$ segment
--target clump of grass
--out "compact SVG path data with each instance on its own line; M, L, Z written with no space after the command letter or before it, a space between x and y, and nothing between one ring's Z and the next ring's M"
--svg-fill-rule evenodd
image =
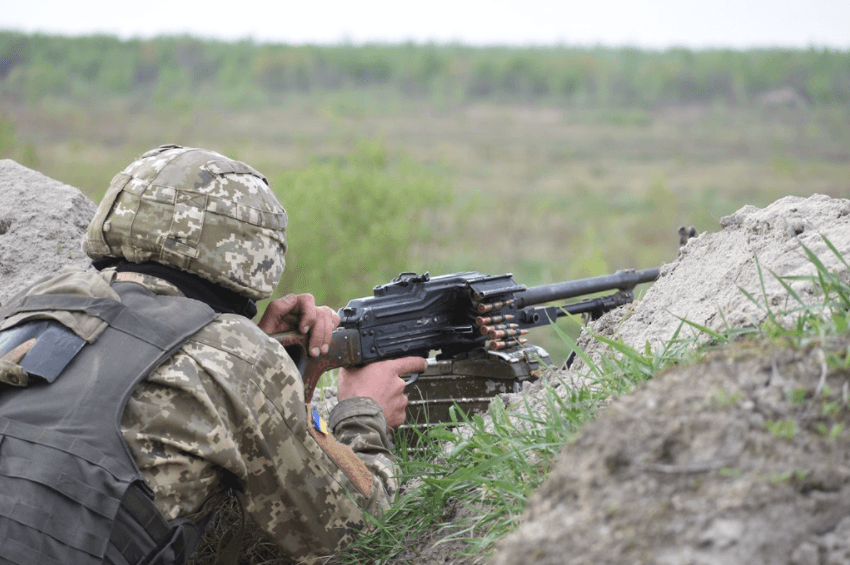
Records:
M571 390L563 381L548 384L543 390L543 408L533 408L527 400L509 411L498 397L490 406L490 419L453 410L453 423L438 426L424 439L426 450L412 455L402 446L399 453L406 491L382 518L373 520L375 532L361 537L340 560L344 563L383 563L412 560L429 545L455 543L460 554L481 557L498 541L516 527L530 495L546 478L555 456L583 424L595 416L598 405L613 395L625 394L671 365L694 362L715 348L747 338L779 339L795 346L806 346L815 341L827 342L847 332L850 324L850 287L838 273L831 272L809 248L801 247L818 272L810 279L819 291L818 301L806 302L789 284L802 277L781 277L773 273L794 303L786 310L772 310L762 282L762 299L744 293L767 314L766 322L757 328L728 328L719 332L684 319L670 341L658 351L639 351L618 340L595 334L595 338L609 345L615 353L594 363L567 333L555 327L555 331L587 366L585 386ZM795 421L767 422L767 429L778 437L793 439L798 429ZM850 348L829 353L829 366L847 369L850 364ZM845 430L842 423L819 427L820 433L833 441ZM827 237L822 238L848 272L850 266ZM700 331L695 338L679 338L685 324ZM842 408L824 400L822 411L830 414ZM815 394L831 398L825 387ZM569 392L559 395L555 386L559 385Z
M772 308L765 289L763 273L757 260L757 266L763 294L759 299L745 290L740 289L745 296L766 314L766 321L758 330L763 337L788 339L801 346L815 341L820 343L829 337L846 333L848 329L848 310L850 310L850 285L842 279L839 273L830 271L812 250L801 243L801 247L809 261L816 267L816 273L813 277L799 276L780 276L771 271L771 275L782 285L792 303L792 307L777 311ZM805 301L793 287L791 283L797 281L812 281L821 295L821 301ZM850 270L850 265L830 240L822 235L823 241L843 266L845 273Z
M404 445L398 448L406 491L380 520L374 520L375 533L362 537L347 553L343 563L386 563L397 557L412 558L436 537L439 543L462 542L462 554L479 555L515 528L529 496L547 475L553 458L591 412L594 401L588 389L573 391L565 398L561 398L551 389L546 389L542 412L525 401L520 410L507 410L500 398L493 399L488 420L477 414L470 416L455 406L451 411L453 421L436 426L419 439L419 451L409 450Z

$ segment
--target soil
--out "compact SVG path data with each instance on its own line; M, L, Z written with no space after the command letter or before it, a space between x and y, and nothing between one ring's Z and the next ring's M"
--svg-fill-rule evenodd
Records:
M78 189L50 178L8 159L0 160L0 281L0 304L4 303L31 282L67 267L88 268L91 262L81 250L82 236L96 209L95 204Z
M700 332L681 321L685 319L716 331L757 326L767 318L767 310L753 303L742 290L775 311L792 308L796 304L773 274L785 277L806 277L815 274L815 266L807 259L803 246L815 253L830 270L843 270L844 280L850 280L850 274L828 247L822 236L826 237L846 257L850 257L850 200L815 195L808 198L787 196L762 209L747 205L729 216L720 219L720 232L703 233L687 242L676 261L662 267L660 277L634 306L626 306L603 317L592 326L592 331L608 336L617 336L630 346L642 350L647 342L654 351L670 340L681 325L680 338L699 336ZM586 333L578 344L595 359L611 352ZM789 284L803 299L813 300L814 284L809 280L795 280ZM575 372L583 372L579 361L573 368Z
M850 353L850 334L835 343L817 343L801 349L762 340L728 346L699 364L668 370L628 395L616 400L564 449L549 478L530 500L520 528L500 543L492 559L493 565L565 563L747 564L832 565L850 564L850 431L845 430L831 438L828 432L850 425L850 372L845 361ZM687 243L676 261L663 267L661 276L639 302L607 314L590 326L595 333L617 338L642 352L646 344L656 351L679 331L683 346L710 339L683 322L683 318L716 331L757 326L767 318L769 311L750 300L742 290L774 313L797 305L775 276L805 277L816 272L800 245L806 246L846 281L850 274L820 236L826 236L844 257L850 257L850 201L815 195L807 199L786 197L761 210L750 205L721 220L721 232L703 234ZM594 361L613 353L587 333L578 342ZM789 280L790 287L807 303L818 300L811 280ZM589 384L587 367L578 362L560 378L579 386ZM832 354L843 360L841 369L825 362Z
M521 527L501 542L490 561L497 565L524 563L790 564L795 565L850 564L850 431L829 435L849 423L850 371L826 360L848 358L850 335L831 343L814 342L800 349L766 341L744 342L724 348L699 364L667 370L627 396L615 400L564 449L549 478L530 500ZM825 234L844 256L850 257L850 201L815 195L807 199L786 197L763 209L748 206L721 220L721 230L691 239L674 262L663 267L661 277L636 304L613 311L593 324L592 331L616 337L635 347L659 347L674 335L683 318L712 329L751 327L768 315L741 292L742 288L777 311L790 304L787 290L771 276L813 274L800 243L810 248L831 268L847 271L829 251L820 234ZM96 207L79 191L8 160L0 160L0 304L29 282L67 266L87 266L78 243ZM428 547L415 558L414 563L460 563L446 544ZM559 376L574 387L587 384L587 368L578 363ZM587 334L579 340L593 360L612 353ZM817 300L813 284L797 279L789 284L802 298ZM523 392L532 403L539 395L539 385ZM684 325L679 337L697 334ZM464 562L481 563L484 556Z
M501 542L493 564L570 564L637 563L718 565L731 563L808 565L850 563L850 440L846 431L832 441L819 430L850 423L847 412L848 371L824 371L822 349L815 347L800 351L762 346L730 348L705 362L659 375L635 392L614 402L604 414L585 426L576 440L565 448L551 475L529 502L521 528ZM836 415L823 408L831 401L843 406ZM832 346L846 353L850 338ZM790 424L780 431L770 431L768 424ZM832 391L825 400L823 390Z

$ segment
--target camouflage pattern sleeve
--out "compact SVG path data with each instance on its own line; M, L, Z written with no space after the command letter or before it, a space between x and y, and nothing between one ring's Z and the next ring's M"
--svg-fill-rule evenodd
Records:
M303 401L304 390L300 374L280 344L271 339L246 318L224 314L185 344L181 351L157 369L136 390L125 412L122 427L142 471L156 494L157 503L170 519L196 511L207 497L222 489L227 478L234 479L244 493L246 513L294 560L311 564L347 545L369 522L363 512L379 515L395 491L393 464L387 445L382 413L376 403L355 399L331 414L341 440L351 445L351 450L315 425Z
M388 447L390 443L387 434L387 425L383 411L377 402L371 398L357 397L341 401L331 412L329 424L338 441L352 449L376 478L381 481L388 501L392 501L399 489L399 471L393 455Z

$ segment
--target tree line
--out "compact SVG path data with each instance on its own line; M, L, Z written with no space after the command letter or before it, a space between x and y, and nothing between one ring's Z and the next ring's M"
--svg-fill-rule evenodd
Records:
M714 103L747 104L768 91L791 88L813 105L850 102L850 51L822 49L693 50L681 48L656 51L627 48L536 47L479 47L434 44L300 45L270 44L251 41L226 42L183 36L123 40L109 36L68 37L0 31L0 94L31 102L50 95L90 102L105 96L131 97L162 104L183 96L222 106L250 106L272 102L294 92L310 93L381 87L403 96L432 97L460 103L483 100L650 107L669 104Z

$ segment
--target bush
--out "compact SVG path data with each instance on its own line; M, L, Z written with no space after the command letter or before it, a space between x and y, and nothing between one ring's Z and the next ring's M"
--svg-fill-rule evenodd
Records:
M2 113L0 113L0 158L12 158L17 144L15 124L11 120L5 119Z
M346 158L316 161L307 169L285 172L271 182L289 216L287 266L278 292L311 292L319 302L337 308L353 298L370 295L373 286L388 281L404 270L412 270L408 253L412 244L432 237L424 214L430 207L451 205L451 191L441 177L406 158L390 161L384 148L378 143L363 142Z

